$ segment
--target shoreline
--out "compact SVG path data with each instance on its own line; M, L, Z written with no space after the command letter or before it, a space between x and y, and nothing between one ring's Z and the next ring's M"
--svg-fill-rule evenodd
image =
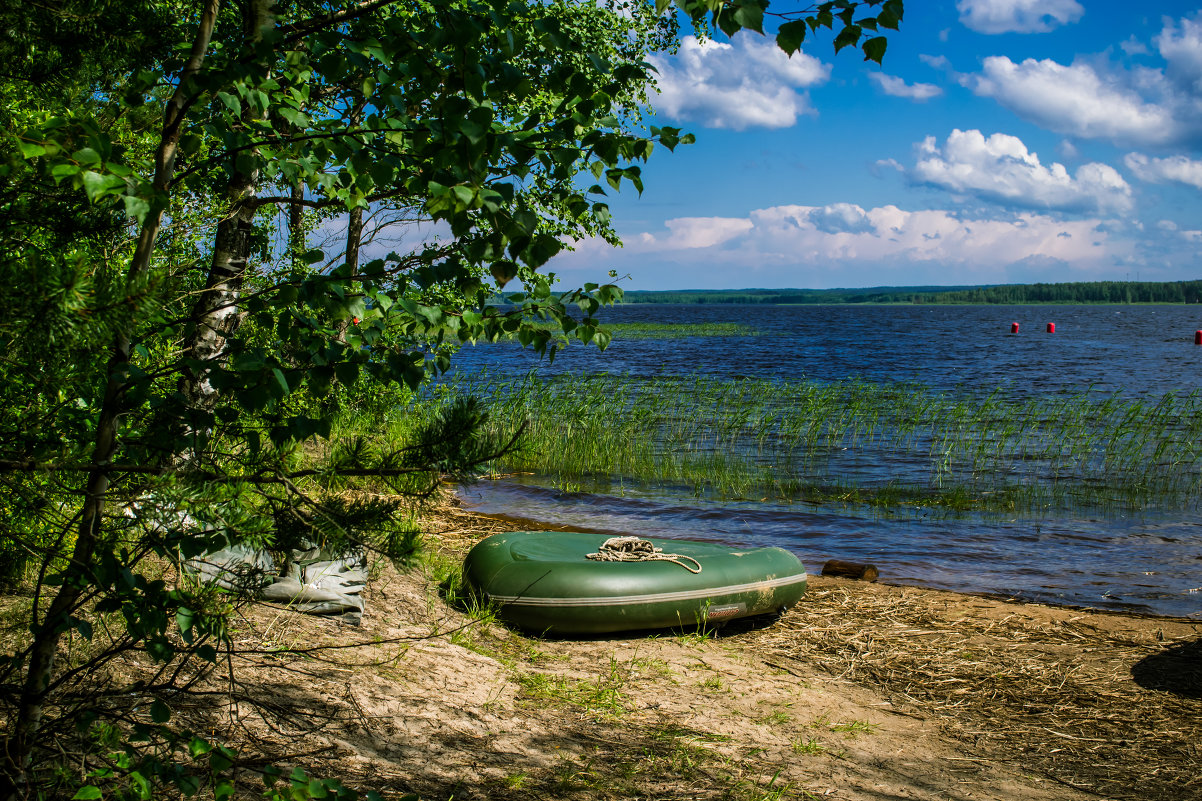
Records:
M366 608L360 628L262 603L239 609L232 666L205 679L205 704L178 708L182 722L237 747L247 765L292 765L392 800L414 792L424 801L530 801L552 799L619 801L778 801L785 799L864 801L1082 801L1102 799L1192 801L1202 788L1202 623L1021 603L942 591L815 576L801 602L777 618L732 622L716 632L672 631L604 637L546 639L510 630L469 601L449 602L445 589L469 547L486 535L515 528L449 501L424 513L425 556L405 570L378 563L364 592ZM260 776L248 767L238 780L251 793L261 789Z
M907 587L934 592L946 592L967 597L977 597L1017 604L1033 604L1099 614L1111 614L1188 623L1202 623L1202 609L1193 616L1165 614L1137 609L1110 608L1022 597L1006 593L930 586L919 583L903 583L891 581L888 572L888 565L884 564L883 576L873 581L882 585L903 588ZM462 506L461 513L485 520L495 521L498 530L565 531L579 531L617 536L630 533L626 531L575 525L570 526L547 523L534 518L519 517L502 513L494 514L478 512ZM454 502L461 505L465 503L456 493ZM821 574L809 573L811 580ZM1202 589L1198 589L1198 597L1202 600ZM878 569L883 565L875 564Z
M543 641L500 628L483 639L544 654L509 669L538 670L560 659L602 684L605 672L633 652L667 651L666 662L728 660L717 678L764 715L746 734L777 741L783 733L764 734L764 720L784 730L788 740L776 769L800 791L840 798L877 798L876 792L851 780L847 761L887 784L909 775L912 753L925 753L921 763L935 771L921 782L951 781L933 794L912 785L893 788L901 798L1138 798L1144 801L1195 799L1202 785L1197 769L1202 741L1202 621L1043 604L941 590L816 576L801 603L770 624L730 625L710 640L687 634ZM454 506L441 512L435 527L442 547L458 558L483 535L516 525ZM676 725L728 737L722 726L703 728L681 707ZM975 792L965 794L956 770L969 764L978 770ZM817 792L803 787L806 776L820 784L841 777L850 784ZM648 683L687 686L676 676ZM855 741L844 744L828 742L836 732ZM797 700L781 701L781 693L801 692ZM831 757L833 744L847 749L843 756ZM795 761L793 756L809 751L816 759ZM830 717L831 710L845 710L840 721Z

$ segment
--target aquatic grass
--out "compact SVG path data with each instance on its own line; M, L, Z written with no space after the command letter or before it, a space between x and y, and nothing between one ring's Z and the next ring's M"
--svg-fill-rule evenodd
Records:
M614 340L657 339L679 339L691 337L731 337L758 336L762 333L753 327L739 323L726 322L672 323L642 322L610 323L602 322L601 328L609 332ZM582 344L577 340L570 340L563 336L557 323L549 322L535 322L534 326L560 334L560 341L563 346Z
M1091 391L1016 400L1001 392L937 392L918 384L714 379L707 376L656 378L604 374L581 379L499 378L482 374L458 380L445 394L470 393L485 400L498 433L527 425L522 447L495 466L498 472L533 472L576 491L605 490L612 484L674 487L696 496L735 499L998 510L1083 507L1140 508L1151 503L1178 507L1193 506L1202 487L1202 394L1170 394L1149 400Z
M667 339L689 337L757 336L761 333L753 327L738 323L727 322L676 323L629 322L627 323L603 323L603 327L611 332L615 339Z

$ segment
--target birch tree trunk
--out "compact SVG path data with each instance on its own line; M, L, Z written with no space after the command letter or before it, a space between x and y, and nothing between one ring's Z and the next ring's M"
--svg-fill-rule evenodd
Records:
M357 276L362 237L364 229L364 208L356 207L349 212L345 259L350 277ZM336 326L337 333L336 337L338 341L345 342L346 333L350 325L350 320L340 320Z
M259 180L258 170L247 173L235 168L225 191L230 210L217 224L213 252L206 282L193 307L190 317L193 327L184 344L185 358L199 362L200 366L186 369L179 382L179 388L190 409L201 413L201 419L215 406L216 394L207 377L210 371L223 357L228 339L237 331L242 319L238 303L249 264L256 207L254 200ZM253 44L261 41L265 30L275 24L275 0L252 0L244 8L244 27L248 41ZM187 425L186 437L191 443L190 461L194 461L203 449L209 426L193 421Z
M364 226L364 210L361 206L350 210L349 217L345 260L349 270L349 276L357 276L361 243Z
M302 229L303 221L303 208L302 204L304 189L302 184L295 184L290 189L290 195L291 201L288 207L288 248L290 261L295 268L299 262L299 258L305 250L305 233Z

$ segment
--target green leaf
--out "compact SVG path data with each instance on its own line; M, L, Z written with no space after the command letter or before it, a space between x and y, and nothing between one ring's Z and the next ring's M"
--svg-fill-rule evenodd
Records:
M95 799L102 799L103 795L100 789L93 785L87 785L79 789L72 798L73 801L91 801Z
M151 719L156 723L162 724L168 722L171 717L171 712L169 707L161 699L156 699L151 705L150 709Z
M287 106L280 106L277 112L279 116L293 125L298 128L307 128L311 123L309 116L305 113Z
M863 49L866 61L873 61L879 64L881 63L887 47L887 41L885 37L882 36L869 39L863 45Z
M856 45L860 38L862 32L860 27L855 25L848 25L839 32L834 41L834 48L836 52L847 46L852 46Z
M184 641L190 643L192 639L192 632L194 617L193 611L185 607L180 607L176 613L176 621Z
M735 12L733 16L736 23L743 28L763 33L762 27L763 23L764 9L753 0L743 0L743 4Z
M149 801L152 794L151 786L149 780L138 771L132 771L128 774L128 778L133 786L136 796L141 801Z
M69 162L57 164L51 169L51 174L57 181L67 177L78 174L82 168L77 164Z
M197 134L189 132L183 135L180 139L179 146L181 151L187 155L191 155L197 152L200 148L203 142L202 138Z
M93 171L86 171L82 173L82 180L85 191L90 201L94 202L105 194L109 185L106 176Z
M289 385L286 377L282 370L278 368L273 368L272 372L278 384L282 391L283 396L289 395L290 391Z
M776 39L778 46L785 52L790 55L798 51L806 36L807 26L803 19L784 23L779 28Z
M236 171L244 175L251 175L259 167L259 159L252 153L248 151L244 151L237 154L235 158L235 167Z
M231 767L234 763L232 758L233 752L226 748L222 747L217 747L209 753L209 760L211 769L216 772L221 772Z
M47 150L45 146L39 143L26 141L22 139L18 139L17 144L23 158L30 159L38 157L46 154Z
M357 381L360 369L359 365L351 362L340 362L335 365L334 368L337 379L341 384L348 386L353 384Z
M123 197L126 215L140 223L144 220L146 216L150 211L150 204L142 198L132 195L127 195Z
M248 92L247 98L251 105L259 112L266 112L270 101L268 95L260 90L255 89Z
M904 16L904 4L903 0L886 0L880 14L877 15L878 23L882 26L897 29L900 22Z
M732 36L740 30L742 26L735 18L734 14L725 13L718 16L714 21L718 28L729 37Z
M92 639L93 633L93 628L90 622L86 620L72 618L72 627L79 632L81 636L88 640Z
M240 116L242 111L240 99L228 92L218 92L217 97L230 111L234 116Z
M502 288L517 275L517 265L510 261L498 261L490 265L490 273L497 282L499 287Z
M188 744L188 748L190 755L194 758L201 756L210 752L213 747L210 743L198 737L193 737Z

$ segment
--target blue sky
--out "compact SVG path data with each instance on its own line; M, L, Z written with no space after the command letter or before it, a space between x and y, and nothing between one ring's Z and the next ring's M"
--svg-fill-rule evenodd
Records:
M644 169L646 189L641 197L628 188L610 198L623 249L587 240L548 266L567 286L602 279L615 269L628 289L938 285L1093 280L1173 280L1202 278L1202 17L1198 2L1125 3L1093 0L910 0L901 32L893 35L882 68L847 50L835 56L828 36L810 40L789 60L765 38L750 34L703 43L686 36L677 55L655 57L660 78L654 122L681 127L697 135L697 144L654 155Z

